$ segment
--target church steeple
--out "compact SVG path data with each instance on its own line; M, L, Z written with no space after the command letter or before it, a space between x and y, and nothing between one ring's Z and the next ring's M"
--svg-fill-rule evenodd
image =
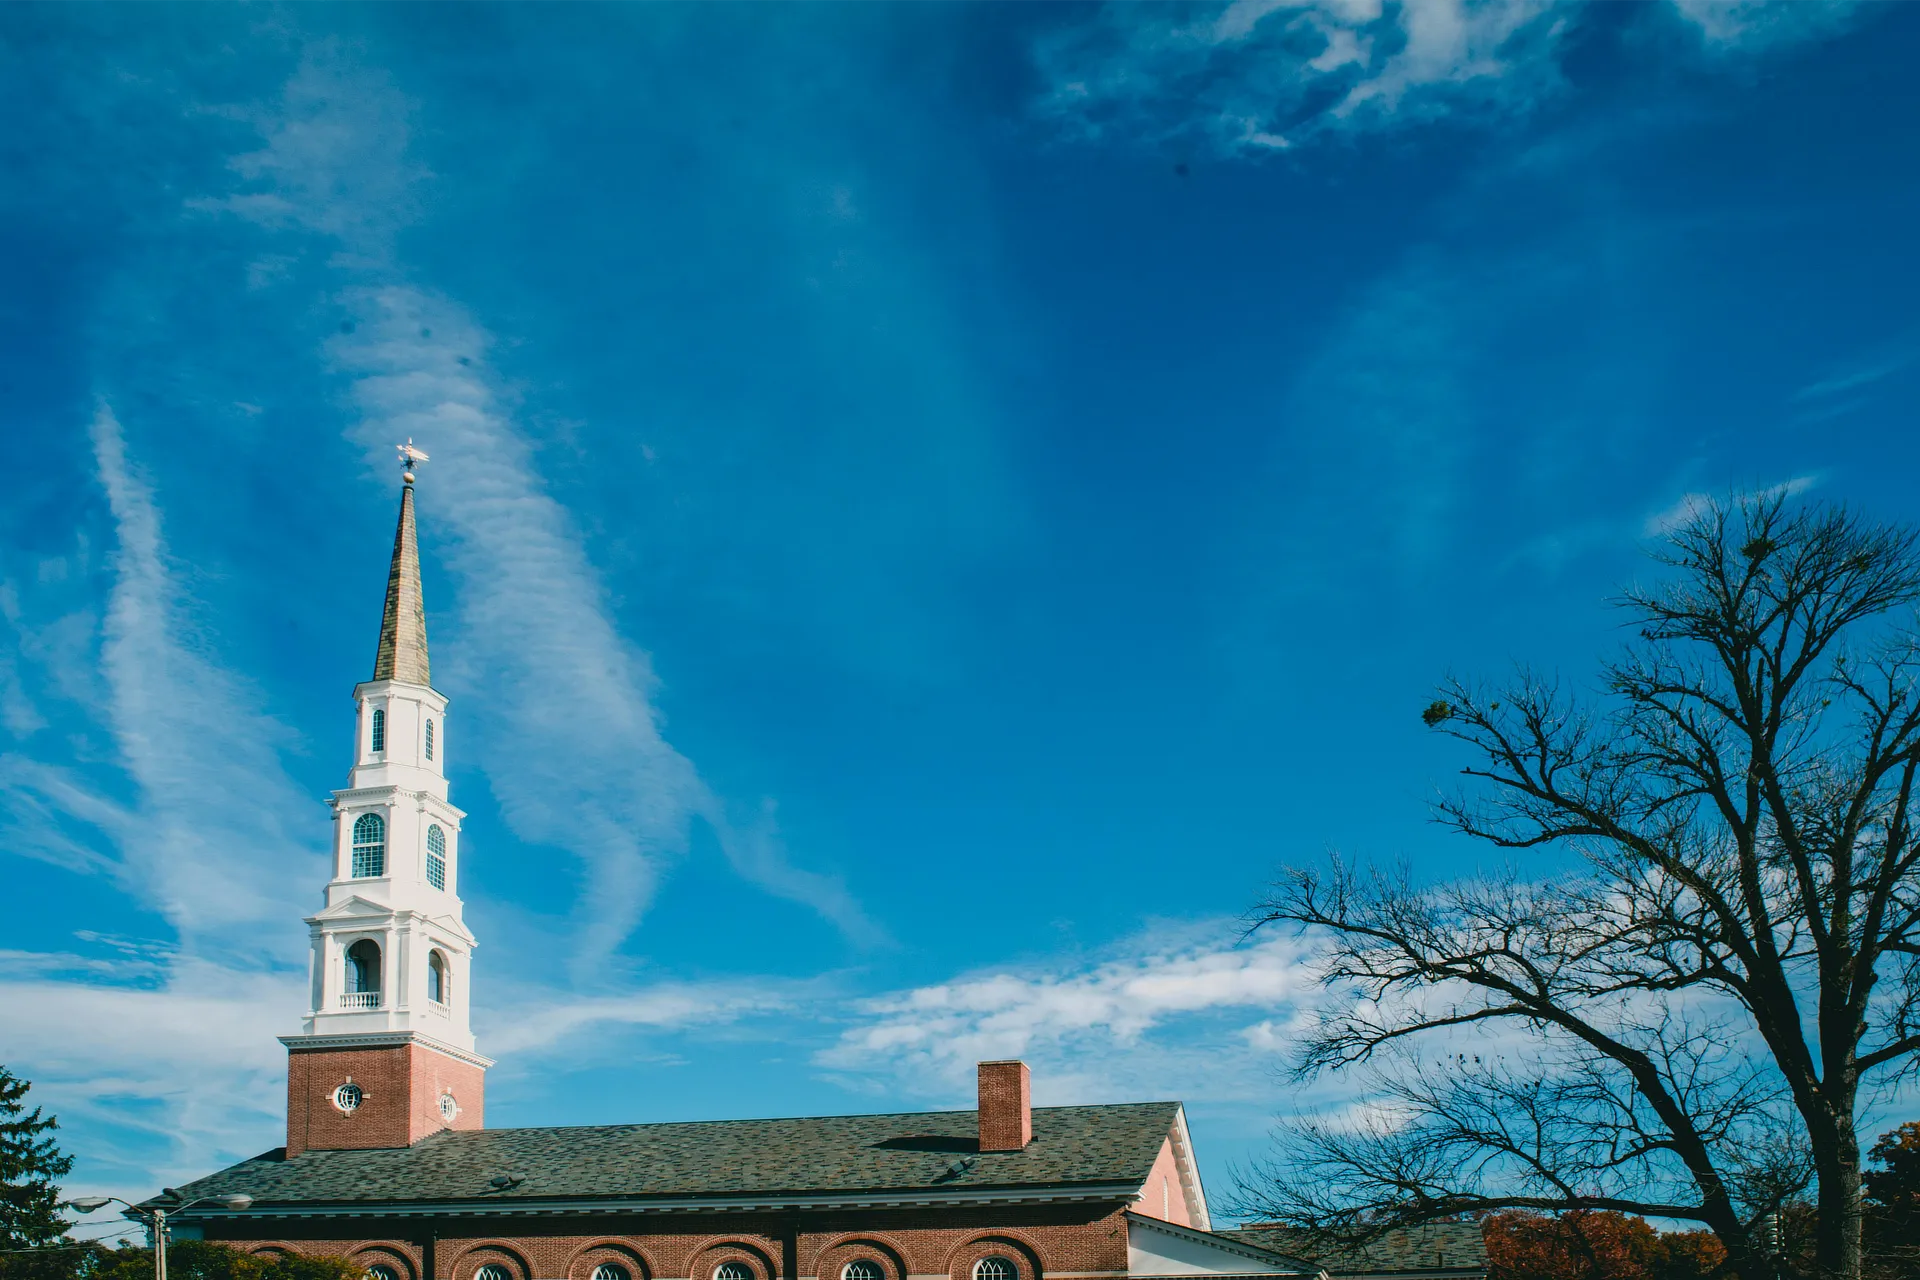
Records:
M444 1128L478 1128L482 1125L485 1059L477 1054L469 1022L469 982L475 940L464 924L460 894L462 811L450 803L446 775L448 699L431 687L415 525L412 464L427 458L409 442L400 452L406 468L373 678L356 686L355 749L346 787L333 793L334 831L332 869L321 911L307 919L311 944L310 1005L300 1035L281 1037L289 1050L288 1156L313 1148L401 1147Z
M423 594L421 588L414 506L412 471L406 473L398 523L395 536L373 677L374 681L391 680L426 686L431 685Z

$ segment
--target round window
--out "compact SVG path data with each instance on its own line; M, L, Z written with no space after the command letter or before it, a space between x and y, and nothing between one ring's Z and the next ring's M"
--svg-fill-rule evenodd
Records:
M438 1101L438 1110L444 1120L451 1122L456 1118L459 1108L454 1096L449 1092L441 1095Z
M629 1270L620 1264L613 1262L603 1262L596 1267L592 1274L592 1280L631 1280Z
M713 1280L755 1280L753 1271L746 1263L739 1261L728 1261L720 1264L713 1273Z
M333 1094L333 1104L344 1113L351 1113L359 1107L364 1099L364 1094L359 1086L349 1081L338 1086Z
M863 1258L853 1260L846 1264L842 1271L842 1280L883 1280L884 1273L879 1264L872 1259Z
M1009 1258L998 1256L989 1256L978 1261L973 1268L973 1280L1018 1280L1018 1269Z
M389 1264L375 1264L368 1267L365 1272L366 1280L402 1280L398 1270Z

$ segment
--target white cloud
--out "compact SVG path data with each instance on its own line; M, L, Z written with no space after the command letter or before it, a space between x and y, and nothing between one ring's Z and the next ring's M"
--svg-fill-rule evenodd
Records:
M1704 45L1711 51L1736 52L1811 39L1832 33L1852 19L1858 6L1851 0L1822 0L1818 3L1807 3L1802 0L1671 0L1676 10L1698 33Z
M326 811L290 783L277 760L290 734L261 710L254 690L220 664L171 568L153 492L128 456L120 425L109 406L100 406L91 428L98 477L107 497L116 532L112 584L99 638L100 698L88 711L109 731L134 798L113 798L79 770L16 754L0 760L0 792L17 849L81 870L113 872L127 890L158 909L176 929L184 950L272 954L288 960L298 952L294 887L320 883Z
M234 968L179 956L117 964L99 959L11 952L0 958L0 1056L34 1082L34 1101L61 1119L63 1131L88 1135L70 1193L99 1192L134 1197L279 1144L284 1134L284 1054L271 1031L291 1028L293 1014L304 1004L305 975Z
M350 291L344 300L357 317L352 333L336 339L332 350L363 416L351 434L384 464L395 441L416 438L435 459L417 491L430 540L446 534L446 562L458 584L456 601L461 640L451 671L452 685L477 694L474 748L511 829L527 843L563 849L582 862L589 875L577 961L583 968L612 951L631 933L655 890L662 867L685 852L693 821L708 822L738 873L767 891L811 907L855 939L873 939L879 932L839 880L794 866L787 858L769 809L736 816L665 737L654 698L658 682L648 655L622 638L609 617L603 587L564 508L544 489L526 443L483 373L489 338L459 307L413 288L379 287Z
M1719 498L1704 492L1687 492L1668 507L1648 517L1641 528L1644 537L1662 536L1683 525L1710 508ZM1749 492L1748 496L1758 499L1769 499L1794 496L1807 491L1819 484L1821 479L1817 473L1792 477L1786 481Z
M1442 115L1514 116L1526 113L1565 87L1560 63L1581 10L1565 0L1233 0L1204 7L1107 4L1088 19L1058 28L1039 41L1034 52L1047 86L1037 112L1072 134L1160 141L1193 137L1225 155L1271 150L1329 134L1384 129ZM1671 9L1714 53L1753 50L1826 34L1844 23L1849 6L1677 0Z
M614 995L575 997L553 990L508 991L505 1003L528 1011L486 1032L487 1051L502 1057L513 1054L552 1057L554 1052L591 1030L597 1035L620 1027L659 1030L736 1022L749 1016L773 1013L792 1007L795 984L753 980L705 983L662 983Z
M406 154L411 105L384 74L351 65L331 42L310 50L273 110L248 113L266 145L236 160L246 191L204 203L271 228L292 228L326 237L348 250L336 264L366 282L345 287L339 300L357 320L330 348L362 417L349 434L383 462L399 439L415 438L435 458L419 496L431 537L445 533L463 642L451 670L453 687L485 692L471 744L514 833L530 844L565 849L587 868L575 970L585 972L633 932L665 867L686 850L693 820L707 822L738 873L775 895L810 906L855 940L874 941L881 933L838 879L792 865L779 838L770 802L736 813L663 736L650 657L617 632L607 609L604 587L566 510L545 490L526 440L497 396L484 364L491 337L457 304L394 281L391 238L412 215L421 171Z
M1166 929L1123 945L1107 958L1083 964L988 970L860 1003L858 1024L815 1059L820 1066L854 1075L883 1075L912 1092L957 1099L971 1091L974 1065L984 1059L1023 1058L1034 1064L1036 1094L1050 1104L1192 1091L1198 1081L1209 1098L1263 1096L1270 1091L1274 1052L1301 1026L1318 995L1314 944L1305 938L1274 935L1239 947L1231 943L1233 925L1218 921L1199 926Z

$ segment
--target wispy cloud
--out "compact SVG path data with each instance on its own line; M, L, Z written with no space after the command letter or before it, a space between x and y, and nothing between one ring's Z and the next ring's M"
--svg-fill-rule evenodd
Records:
M1563 0L1233 0L1206 6L1111 4L1045 35L1034 52L1046 85L1037 112L1072 135L1156 142L1185 138L1227 155L1272 152L1331 135L1380 130L1447 115L1490 119L1523 115L1564 90L1563 60L1581 8ZM1701 45L1716 53L1758 49L1826 33L1846 21L1846 6L1680 0L1664 12L1695 32Z
M88 773L22 754L0 759L0 790L11 830L22 839L21 849L78 869L111 872L132 893L166 916L187 951L290 958L298 952L298 933L287 926L300 915L291 887L323 879L324 810L292 784L277 762L291 735L262 710L254 690L219 661L170 565L154 494L130 457L114 411L103 403L90 426L97 476L108 500L116 534L111 587L98 644L102 702L87 709L111 736L133 797L108 795Z
M287 85L280 108L253 116L264 146L234 161L245 191L208 204L268 227L317 234L343 246L340 304L353 319L328 350L361 416L349 434L384 461L396 440L416 438L435 456L430 480L421 486L423 512L448 553L463 641L453 686L487 693L471 743L512 830L530 844L565 850L584 865L588 885L578 904L576 971L586 973L634 930L666 866L685 852L694 821L708 823L735 869L753 884L814 909L857 941L876 941L881 933L838 879L798 867L785 854L767 804L737 813L663 737L650 656L618 632L574 521L543 484L529 446L486 371L491 336L456 303L411 285L390 259L393 237L421 174L406 156L408 101L383 77L341 62L331 45L312 51Z
M1641 533L1647 537L1661 536L1686 523L1710 508L1714 502L1722 499L1706 492L1688 492L1666 508L1646 518ZM1762 499L1796 496L1820 484L1821 476L1816 473L1793 477L1783 482L1748 492L1747 496Z
M534 469L526 441L509 420L483 373L488 336L454 305L405 286L353 290L344 299L358 319L332 349L363 415L353 437L384 463L395 439L414 438L432 446L434 474L420 488L424 519L447 534L447 564L455 578L462 645L452 672L455 685L486 693L476 748L508 825L528 844L564 849L583 863L589 877L578 956L583 968L617 948L636 926L665 865L685 852L693 820L709 823L737 871L770 892L810 906L859 941L877 939L878 931L838 880L796 867L786 857L767 811L736 818L684 755L667 743L653 699L658 683L648 655L621 637L608 616L603 588L564 509L546 492Z
M1204 1078L1209 1096L1246 1097L1267 1093L1275 1059L1318 996L1311 940L1277 935L1236 947L1231 922L1215 921L1197 925L1164 925L1090 962L986 970L862 1003L861 1022L815 1060L823 1067L855 1076L879 1074L912 1093L958 1100L970 1093L975 1062L1020 1057L1036 1064L1036 1091L1049 1104L1162 1094Z

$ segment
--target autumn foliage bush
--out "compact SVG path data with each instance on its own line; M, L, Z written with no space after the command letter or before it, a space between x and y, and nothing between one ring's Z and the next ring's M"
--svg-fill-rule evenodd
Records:
M1490 1215L1484 1223L1490 1280L1705 1280L1725 1263L1725 1251L1710 1231L1659 1232L1643 1219L1611 1211L1573 1211L1556 1217L1515 1210Z

